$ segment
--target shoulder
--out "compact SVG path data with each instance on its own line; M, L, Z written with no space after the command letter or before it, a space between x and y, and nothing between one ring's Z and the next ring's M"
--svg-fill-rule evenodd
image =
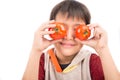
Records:
M44 53L42 53L42 54L39 61L40 61L39 64L40 68L42 66L43 68L44 64Z
M101 61L99 56L95 54L91 54L90 59L90 69L97 68L97 65L100 69L102 68ZM98 66L98 65L99 65L100 66Z
M99 56L95 54L91 54L90 61L90 65L89 63L90 67L90 71L92 80L104 80L104 76L102 66L101 61Z
M38 80L44 80L45 71L44 70L44 53L43 53L40 58L39 67L39 69Z

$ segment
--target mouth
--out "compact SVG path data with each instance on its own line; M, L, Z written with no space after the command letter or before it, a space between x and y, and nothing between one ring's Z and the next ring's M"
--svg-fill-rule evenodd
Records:
M61 42L60 43L63 47L70 48L75 46L75 44L73 43Z

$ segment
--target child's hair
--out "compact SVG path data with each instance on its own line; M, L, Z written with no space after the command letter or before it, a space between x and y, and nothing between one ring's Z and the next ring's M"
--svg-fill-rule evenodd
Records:
M90 24L91 16L89 11L87 7L83 4L77 1L73 0L65 0L61 2L54 7L51 12L50 16L50 20L55 20L57 14L60 13L64 15L67 15L67 18L73 17L72 18L82 19L86 24Z

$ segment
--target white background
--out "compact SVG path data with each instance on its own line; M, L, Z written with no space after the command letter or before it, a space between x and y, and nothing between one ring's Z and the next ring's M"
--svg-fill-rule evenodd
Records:
M55 4L61 1L62 0L0 0L0 80L21 80L23 74L27 63L31 47L35 30L39 27L42 22L45 22L49 20L49 15L51 10ZM119 8L120 6L118 0L78 0L84 3L89 9L91 13L92 17L92 19L91 23L98 23L108 32L109 46L111 51L111 55L112 55L116 65L120 72L120 12Z

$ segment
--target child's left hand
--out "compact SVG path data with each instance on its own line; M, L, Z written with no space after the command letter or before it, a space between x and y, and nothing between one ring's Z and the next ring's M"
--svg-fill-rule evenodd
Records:
M102 49L108 46L107 42L108 44L107 35L107 34L105 30L101 27L99 26L101 25L95 24L90 24L88 25L91 31L92 30L94 29L93 36L92 38L84 41L79 40L79 42L85 45L87 45L95 49L97 53L99 51L101 50L99 49ZM76 40L78 40L77 38Z

